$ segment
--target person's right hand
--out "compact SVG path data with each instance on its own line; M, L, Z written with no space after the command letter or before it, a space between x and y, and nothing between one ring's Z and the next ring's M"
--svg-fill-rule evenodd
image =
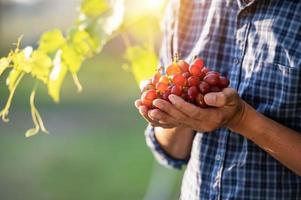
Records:
M175 119L174 119L169 115L161 110L154 108L156 109L151 109L149 110L146 106L142 105L142 103L140 99L139 99L135 101L135 105L137 109L138 109L140 114L151 126L155 127L170 128L181 127L184 125L180 123L180 122ZM161 99L153 100L155 101L164 101L164 103L169 104L171 104L170 103ZM174 109L174 112L178 113L180 115L184 115L176 109ZM157 116L161 116L158 118L160 118L158 121Z

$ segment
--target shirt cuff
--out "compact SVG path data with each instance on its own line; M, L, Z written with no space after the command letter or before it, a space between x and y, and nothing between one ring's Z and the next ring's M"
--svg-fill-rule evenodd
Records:
M146 129L145 132L146 141L147 145L151 150L154 156L159 163L167 168L180 169L185 165L188 163L189 158L183 160L174 158L169 155L162 149L155 136L155 134L154 127L153 127L149 125Z

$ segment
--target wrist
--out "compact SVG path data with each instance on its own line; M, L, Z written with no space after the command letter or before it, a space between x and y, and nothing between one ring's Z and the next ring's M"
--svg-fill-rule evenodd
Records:
M193 131L189 128L177 127L169 129L159 128L161 127L156 127L154 131L154 136L157 142L164 151L170 156L174 158L182 160L182 159L186 159L189 155L191 147L192 142L194 137Z
M248 105L245 101L241 100L240 106L239 107L238 112L232 119L228 124L228 128L233 131L239 133L243 132L243 131L246 127L248 119L252 109L253 109L252 107Z

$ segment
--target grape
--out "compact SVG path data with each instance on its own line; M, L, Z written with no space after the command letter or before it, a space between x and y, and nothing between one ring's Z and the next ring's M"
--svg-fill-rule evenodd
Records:
M172 64L168 66L166 70L166 74L168 75L172 75L176 74L181 73L181 71L180 67L176 64Z
M182 74L182 75L187 79L192 75L188 72L186 72Z
M201 71L201 75L199 76L200 80L203 80L206 75L203 71Z
M214 86L218 85L219 83L219 76L216 74L215 74L211 73L213 74L208 74L204 77L204 81L208 83L209 85Z
M190 76L192 77L189 77L187 81L188 81L188 86L197 86L200 82L200 81L199 77L195 76Z
M219 86L222 88L224 88L228 87L230 82L229 81L226 77L220 76Z
M204 67L201 71L205 74L206 74L211 71L208 67Z
M168 86L168 90L171 90L173 86L174 86L176 85L172 83Z
M159 90L159 91L161 94L165 92L168 88L168 84L166 84L162 82L158 82L156 85L156 89Z
M199 89L202 94L205 94L209 92L210 90L210 86L207 82L203 81L199 84Z
M182 88L180 86L174 85L171 89L171 93L177 95L177 96L181 96L182 92Z
M142 88L141 92L142 92L153 89L154 91L156 88L153 84L149 84L147 85L146 86Z
M182 60L180 60L178 61L178 65L180 68L182 73L189 72L189 65L186 61Z
M204 66L204 62L201 58L197 58L193 61L193 65L195 65L199 67L201 70Z
M198 66L193 64L193 66L192 64L189 68L189 71L192 75L197 76L201 76L202 72L201 74L201 68Z
M189 100L194 101L198 93L198 90L196 86L193 86L189 88L187 92L188 98Z
M156 85L158 83L161 76L160 72L159 72L155 73L156 74L152 77L152 81L151 81L153 85Z
M188 96L186 92L183 92L181 96L183 100L184 99L185 101L189 100L188 97Z
M164 83L164 84L168 85L169 81L168 77L166 76L161 76L159 80L160 83Z
M217 86L214 86L210 87L210 92L219 92L222 90Z
M214 74L220 77L221 76L219 72L211 71L209 71L209 73L208 71L206 75L213 74Z
M166 75L161 75L159 71L153 76L152 81L146 81L145 84L144 91L141 98L143 104L152 109L152 102L154 99L161 98L169 102L169 98L170 94L176 95L182 98L186 101L204 108L208 107L204 100L204 95L211 92L219 92L223 89L229 86L230 82L225 76L221 76L219 72L211 71L208 67L204 67L204 61L197 57L189 67L188 63L183 60L181 60L168 66L166 69Z
M179 86L184 87L186 85L187 81L185 77L181 74L178 74L174 75L172 80L174 84Z
M152 104L153 100L157 98L158 96L156 92L157 91L150 89L152 90L150 90L143 92L141 99L143 105L148 106L146 107L151 108L152 106Z
M171 93L171 91L169 90L167 90L163 93L162 98L163 99L169 102L169 98L168 98Z
M207 107L207 106L204 100L204 95L200 93L199 93L196 98L195 101L197 105L203 108Z

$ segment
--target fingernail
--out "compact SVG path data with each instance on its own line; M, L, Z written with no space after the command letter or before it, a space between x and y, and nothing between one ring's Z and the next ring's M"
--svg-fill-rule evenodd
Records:
M154 111L150 111L150 113L149 113L151 117L155 118L156 119L160 119L160 115L159 115Z
M176 95L170 94L172 95L168 95L170 96L168 97L171 103L174 104L175 104L177 100L176 97L177 99Z
M157 107L158 108L162 108L163 105L160 103L160 100L154 100L153 103L153 105Z
M204 97L204 101L209 104L211 104L215 102L216 100L216 95L214 94L206 94Z
M144 115L147 114L146 110L144 106L140 107L139 108L140 113Z

